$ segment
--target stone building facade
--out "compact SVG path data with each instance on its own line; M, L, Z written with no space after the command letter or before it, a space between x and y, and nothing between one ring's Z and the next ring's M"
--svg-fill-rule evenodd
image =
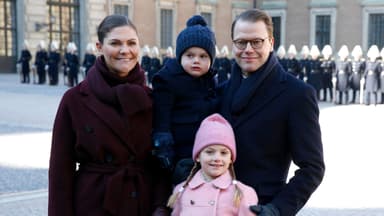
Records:
M272 17L275 25L275 48L282 44L287 48L290 44L294 44L298 50L304 45L318 44L320 48L326 44L330 44L336 50L345 44L351 49L358 44L362 46L365 51L373 44L377 44L381 49L384 45L384 0L0 0L0 66L0 72L14 72L15 63L22 48L24 39L29 42L32 55L36 52L37 43L42 40L48 44L54 40L60 41L60 49L63 53L67 43L73 41L77 44L80 58L84 55L86 45L90 42L94 43L97 39L96 32L97 26L106 15L117 13L127 15L134 22L138 29L141 45L158 46L163 53L168 46L174 46L177 35L185 26L186 19L195 14L202 14L216 34L218 48L228 44L231 49L230 27L233 19L244 10L255 7L266 10Z

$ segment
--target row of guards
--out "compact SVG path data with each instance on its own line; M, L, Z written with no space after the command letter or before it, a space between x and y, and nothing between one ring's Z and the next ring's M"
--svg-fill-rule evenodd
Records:
M287 52L282 44L276 52L281 64L287 72L313 86L316 91L318 100L332 102L336 104L352 104L357 103L369 105L370 104L384 104L384 48L380 50L376 45L372 45L366 54L365 60L361 46L356 45L350 53L347 45L343 45L338 52L336 57L333 53L333 48L329 45L325 45L321 52L316 44L312 46L310 50L305 44L302 48L299 56L294 45L289 46ZM29 50L29 45L26 40L17 65L22 83L30 83L30 75L32 71L33 83L40 84L45 84L47 76L49 85L57 85L59 81L59 73L63 74L64 84L71 87L78 84L78 76L79 71L84 79L89 69L94 63L96 59L95 48L94 44L90 43L87 46L86 53L82 64L80 64L76 45L72 42L68 43L63 60L58 49L58 42L54 41L50 44L50 48L48 52L44 41L40 41L38 45L34 63L30 68L30 63L32 56ZM142 49L142 54L141 65L146 74L148 85L151 86L151 81L154 74L158 72L168 59L174 58L174 52L172 47L168 47L164 56L160 57L159 49L155 46L151 49L147 44ZM223 46L221 50L216 46L216 59L214 60L213 67L216 72L216 79L219 84L229 79L230 75L232 60L229 56L229 51L227 46Z
M59 74L62 73L63 75L64 84L70 87L76 86L79 82L78 74L81 73L82 77L84 78L90 68L94 63L96 59L95 46L91 43L87 44L86 53L81 65L77 51L77 47L75 43L69 41L62 59L59 49L59 43L56 41L52 41L48 51L44 41L40 41L37 46L37 50L35 54L35 58L33 63L31 66L32 55L29 49L29 43L25 41L22 49L20 57L17 62L17 71L20 75L21 84L22 83L46 84L48 79L48 85L58 85L59 81ZM30 76L32 73L32 81Z
M310 50L306 45L302 47L299 59L296 49L294 45L290 45L286 53L284 46L280 46L276 52L280 62L287 72L308 83L314 87L316 91L318 100L332 102L336 104L352 104L357 103L369 105L370 104L384 104L384 47L380 51L377 45L372 45L366 53L366 58L365 60L361 46L356 45L350 53L346 44L341 47L336 56L333 55L333 51L331 45L325 45L321 52L316 44L312 46Z

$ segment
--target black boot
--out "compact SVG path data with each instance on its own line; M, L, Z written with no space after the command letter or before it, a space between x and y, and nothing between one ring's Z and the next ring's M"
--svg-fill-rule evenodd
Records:
M352 98L350 102L352 104L356 103L355 102L356 95L356 91L354 89L352 92Z

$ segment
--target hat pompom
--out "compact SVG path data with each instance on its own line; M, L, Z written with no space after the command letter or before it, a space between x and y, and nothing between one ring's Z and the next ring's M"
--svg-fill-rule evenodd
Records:
M195 15L189 19L186 24L188 28L189 27L196 25L207 26L207 24L203 17L199 15Z
M216 42L215 35L207 25L206 20L200 15L195 15L188 19L186 28L180 32L177 38L176 43L176 57L178 62L181 62L181 56L188 48L193 47L199 47L203 49L207 52L210 57L211 61L211 68L216 55L215 48Z

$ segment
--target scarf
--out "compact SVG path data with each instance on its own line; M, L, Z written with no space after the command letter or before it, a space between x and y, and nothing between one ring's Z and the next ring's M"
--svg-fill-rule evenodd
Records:
M270 55L266 63L254 72L250 74L248 78L245 79L242 77L241 68L236 64L233 65L233 72L231 76L232 81L232 85L229 90L231 95L232 101L229 108L231 114L232 113L239 114L247 106L251 99L255 94L257 90L262 84L262 83L266 78L272 71L275 66L278 62L278 61L274 53L270 53Z
M144 109L150 109L152 105L151 100L149 96L150 92L149 88L145 86L145 79L144 72L138 63L135 66L126 77L120 77L110 71L107 67L103 55L97 58L94 66L90 70L86 78L90 86L91 90L99 100L106 104L110 105L116 108L124 114L129 115Z

